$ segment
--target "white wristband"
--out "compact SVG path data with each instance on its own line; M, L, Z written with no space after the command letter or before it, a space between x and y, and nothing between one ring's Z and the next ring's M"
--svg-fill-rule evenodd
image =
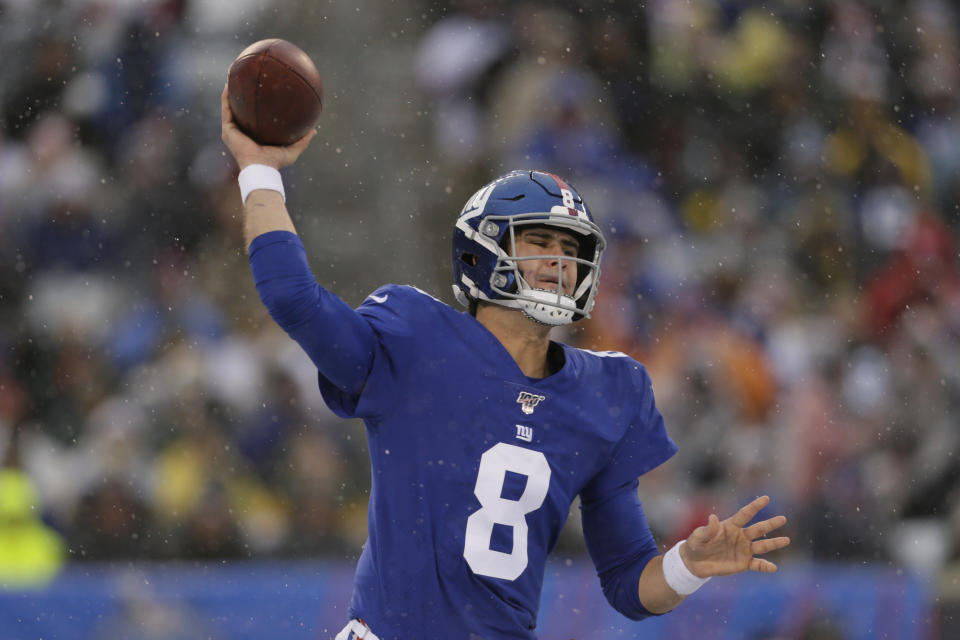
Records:
M673 546L664 556L662 565L665 579L668 585L678 594L684 596L690 595L707 582L710 578L701 578L693 574L685 565L679 551L680 547L686 540L682 540Z
M267 165L257 164L251 164L240 171L238 178L243 205L247 198L252 191L259 189L265 189L279 192L285 202L285 194L280 172L276 169Z

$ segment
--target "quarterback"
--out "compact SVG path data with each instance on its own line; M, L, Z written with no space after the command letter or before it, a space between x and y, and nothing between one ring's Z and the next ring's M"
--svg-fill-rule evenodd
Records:
M787 537L765 537L787 521L783 516L749 524L769 500L761 496L724 521L715 515L665 554L660 554L637 496L638 477L664 462L676 452L656 405L650 379L642 364L621 353L579 350L550 340L550 328L586 318L594 304L605 241L580 193L560 177L542 171L513 171L492 181L470 197L455 222L452 259L454 296L467 310L460 311L409 285L379 287L355 310L316 282L287 210L278 169L292 164L308 145L315 131L288 147L260 147L235 127L224 92L221 137L239 165L249 259L259 295L275 321L305 350L317 367L320 392L335 414L365 421L372 471L367 540L358 563L348 618L337 640L425 640L429 638L533 639L547 556L555 544L575 497L580 497L584 538L608 602L625 616L636 620L670 611L711 577L749 571L776 571L775 565L757 556L788 545Z

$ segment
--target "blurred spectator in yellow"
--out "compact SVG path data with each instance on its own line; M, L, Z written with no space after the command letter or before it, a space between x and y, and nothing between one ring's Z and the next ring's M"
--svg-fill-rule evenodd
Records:
M62 566L65 558L65 546L60 535L40 519L38 507L38 494L30 478L21 470L15 467L0 468L0 588L34 588L44 586L54 578Z

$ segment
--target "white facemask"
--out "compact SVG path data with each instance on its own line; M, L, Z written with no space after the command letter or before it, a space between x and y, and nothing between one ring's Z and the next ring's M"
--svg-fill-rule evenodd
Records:
M572 321L574 313L572 309L576 307L576 302L572 297L552 291L528 288L524 282L520 289L520 293L523 297L518 300L521 311L528 317L537 322L551 326L558 326L567 324ZM569 308L564 309L557 306L558 304Z

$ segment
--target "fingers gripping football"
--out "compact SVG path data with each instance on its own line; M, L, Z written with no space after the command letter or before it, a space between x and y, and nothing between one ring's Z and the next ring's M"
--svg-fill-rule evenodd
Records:
M221 97L221 136L224 143L234 157L238 165L242 168L250 164L263 164L279 169L293 164L307 147L317 131L313 128L304 136L289 146L262 146L241 131L237 125L229 106L227 88L225 84Z

